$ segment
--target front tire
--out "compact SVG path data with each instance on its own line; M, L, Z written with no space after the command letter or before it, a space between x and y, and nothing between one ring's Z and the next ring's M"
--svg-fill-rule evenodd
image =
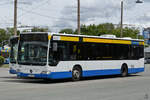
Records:
M124 77L128 76L128 69L126 65L123 65L121 69L121 76Z
M75 67L74 69L73 67L72 76L72 80L75 81L79 81L80 80L82 75L82 71L79 67Z

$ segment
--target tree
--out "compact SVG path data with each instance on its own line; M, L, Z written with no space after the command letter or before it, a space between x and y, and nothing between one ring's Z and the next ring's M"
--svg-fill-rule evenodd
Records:
M8 41L11 35L7 33L5 29L0 29L0 46L2 46L5 40L5 44L8 44Z
M105 23L103 24L99 24L97 27L99 35L108 34L112 34L112 32L113 32L115 28L113 24L111 23Z
M50 30L47 28L43 28L35 27L31 29L31 32L48 32Z
M73 34L75 32L71 29L68 28L66 29L59 30L61 31L58 33L64 33L69 34Z
M96 25L94 24L90 25L86 26L87 25L81 25L81 34L88 35L92 35L99 36L105 34L111 34L113 31L115 29L113 24L111 23L105 23L103 24ZM77 31L77 29L75 32L76 35Z
M111 23L105 23L97 25L94 24L86 26L87 25L81 25L81 34L88 35L93 35L98 36L108 34L117 35L115 36L120 37L121 30L120 27L116 27ZM139 31L138 29L125 27L124 29L123 27L123 37L126 37L137 38L137 36L139 32ZM73 33L77 34L77 30ZM140 38L142 38L141 35Z
M81 35L97 35L98 33L97 26L94 24L92 24L88 26L84 25L81 25ZM74 33L75 34L77 34L77 28Z
M123 37L129 37L134 38L134 39L138 37L139 30L138 29L125 27L124 29L123 27ZM117 36L118 37L120 37L120 32L122 30L118 27L119 28L115 28L112 33L113 34ZM140 39L143 39L142 35L141 37L140 35Z
M12 35L13 37L14 33L14 28L7 28L6 30L8 34ZM19 29L18 31L17 29L17 35L21 34L20 33Z
M14 28L9 28L5 29L0 29L0 46L8 44L9 40L10 37L14 35ZM19 29L17 32L18 36L20 33Z
M116 37L120 37L121 30L120 27L116 27L111 23L102 23L104 24L100 24L98 25L92 24L87 26L85 25L81 25L81 34L84 35L91 35L98 36L108 34L116 35ZM126 37L137 38L139 31L139 30L135 28L130 28L126 27L124 28L123 29L123 37ZM73 34L71 33L76 34L77 34L77 28L74 32L72 29L64 29L60 31L60 33L64 33L64 32L68 34ZM140 35L139 37L142 39L142 38Z

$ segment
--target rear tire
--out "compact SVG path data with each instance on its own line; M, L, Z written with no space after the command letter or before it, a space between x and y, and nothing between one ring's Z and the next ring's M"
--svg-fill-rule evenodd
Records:
M80 80L82 75L82 71L81 68L77 67L75 67L74 69L73 67L72 76L72 80L75 81L79 81Z
M128 67L125 65L123 65L121 69L121 76L124 77L128 76Z

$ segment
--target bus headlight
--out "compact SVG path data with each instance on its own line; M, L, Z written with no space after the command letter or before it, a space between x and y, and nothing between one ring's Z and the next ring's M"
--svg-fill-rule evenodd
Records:
M50 74L52 72L48 71L42 71L41 74Z

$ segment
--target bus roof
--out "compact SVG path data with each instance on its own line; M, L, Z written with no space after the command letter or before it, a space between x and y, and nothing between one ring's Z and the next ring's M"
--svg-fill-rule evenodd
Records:
M118 40L122 40L135 41L143 41L145 40L139 39L134 39L127 37L129 38L125 37L123 38L119 38L115 37L117 38L106 37L96 36L89 35L85 35L71 34L59 33L45 32L25 32L20 34L46 34L54 36L53 35L61 36L65 36L78 37L82 37L93 38L106 39Z

